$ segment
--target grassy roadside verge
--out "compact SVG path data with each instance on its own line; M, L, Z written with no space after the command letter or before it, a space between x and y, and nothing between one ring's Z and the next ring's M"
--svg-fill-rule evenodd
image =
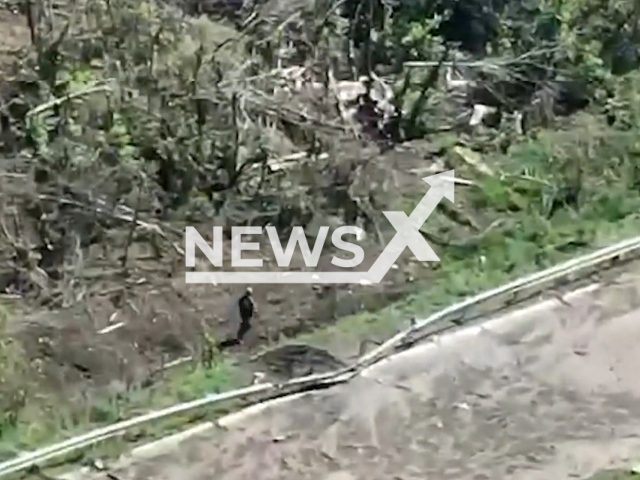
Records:
M399 302L375 313L365 313L341 319L335 326L305 336L301 341L329 345L334 338L356 342L371 333L389 336L412 315L423 317L459 299L613 242L640 233L640 220L637 215L640 199L637 171L640 147L633 132L612 131L589 117L564 131L541 133L536 140L525 140L514 144L507 154L484 153L483 160L496 174L483 177L451 154L458 175L475 180L478 186L467 189L458 197L465 210L487 226L498 219L503 221L500 228L478 238L461 239L452 233L449 246L437 249L442 261L436 268L422 269L416 284L416 291ZM125 397L94 400L84 411L69 411L62 407L44 410L35 402L14 428L2 431L0 450L7 456L50 443L93 428L181 402L237 387L239 377L230 359L223 359L211 369L198 368L173 372L153 388L136 391ZM235 406L227 405L183 417L177 417L131 433L121 443L113 442L106 450L116 453L129 441L148 440L181 428L190 423L222 414ZM446 215L439 210L433 220L434 225L449 225Z

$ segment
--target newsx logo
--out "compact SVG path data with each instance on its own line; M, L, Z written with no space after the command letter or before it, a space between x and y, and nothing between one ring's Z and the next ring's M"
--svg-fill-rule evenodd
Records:
M396 230L396 234L367 272L251 271L230 271L186 272L186 283L264 283L341 283L375 284L381 281L405 248L409 248L419 262L440 260L419 230L443 198L454 201L454 170L450 171L423 178L430 188L409 216L400 211L388 211L383 213ZM298 245L307 268L317 267L330 229L327 225L321 227L312 250L302 227L298 226L293 228L285 249L274 226L266 226L266 232L278 266L288 268ZM192 268L196 266L196 245L214 267L223 268L223 226L213 226L213 245L209 244L194 227L185 227L185 266ZM236 226L231 229L231 267L236 268L262 268L264 261L260 258L242 258L243 252L260 250L260 242L246 241L241 237L248 235L263 235L263 228L258 226ZM350 253L353 258L345 259L334 255L331 262L335 266L347 269L356 267L361 264L365 257L364 249L359 245L345 240L344 235L362 235L362 229L355 226L343 226L334 230L331 236L331 242L337 249Z

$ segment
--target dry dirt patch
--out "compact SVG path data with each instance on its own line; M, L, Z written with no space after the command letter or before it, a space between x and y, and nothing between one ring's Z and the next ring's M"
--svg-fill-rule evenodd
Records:
M6 9L0 3L0 32L3 32L0 36L0 70L13 63L15 52L21 48L29 44L30 40L30 34L24 16L18 14Z
M12 329L21 340L29 360L41 362L42 386L49 384L56 390L67 391L76 385L82 390L107 387L115 393L122 393L129 388L150 383L158 379L154 374L165 364L186 357L201 358L208 337L218 341L232 336L235 331L237 311L234 302L245 286L223 285L193 285L184 283L183 273L169 276L169 269L160 264L150 266L142 265L132 277L125 279L117 275L92 282L91 293L85 299L65 308L36 311L27 316L27 321L12 321ZM367 309L376 310L396 300L412 288L400 272L392 272L383 284L370 287L335 286L326 289L305 285L253 285L254 295L259 312L245 345L233 348L236 353L241 353L332 324L339 318ZM369 251L377 252L377 246Z

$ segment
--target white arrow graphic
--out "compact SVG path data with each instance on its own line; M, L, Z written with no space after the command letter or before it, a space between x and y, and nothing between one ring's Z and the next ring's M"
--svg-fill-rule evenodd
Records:
M419 261L441 261L419 230L443 198L454 201L454 169L421 179L431 186L428 192L422 198L409 217L402 211L382 212L398 232L383 251L368 272L368 279L373 283L379 283L390 269L407 246Z
M240 271L228 272L186 272L186 283L242 284L379 284L407 246L419 261L436 261L440 260L424 237L420 234L419 230L443 198L454 201L454 169L439 174L422 178L431 187L409 216L400 211L383 212L397 232L394 237L367 272L304 272L298 271L280 272L276 271L266 272L244 272Z

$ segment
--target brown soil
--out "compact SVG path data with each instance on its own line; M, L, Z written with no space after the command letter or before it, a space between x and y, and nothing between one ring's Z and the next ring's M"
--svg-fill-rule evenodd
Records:
M205 344L204 329L215 340L232 337L237 323L234 302L244 286L187 285L181 275L176 279L166 278L156 265L155 270L128 282L128 286L114 286L118 281L104 281L92 288L93 292L87 300L57 311L39 311L29 316L26 322L14 323L14 328L20 338L30 359L44 358L43 381L53 384L56 389L68 389L70 385L87 380L94 386L113 386L116 391L151 381L150 375L164 364L186 356L200 357ZM254 296L259 312L245 345L234 349L240 352L273 342L283 337L289 337L332 324L338 317L361 311L368 300L370 309L377 309L395 300L408 288L400 281L373 287L351 288L344 285L324 291L315 291L311 285L253 285Z
M0 68L5 68L8 64L13 62L15 52L24 46L29 44L30 40L29 30L24 17L7 9L3 9L0 3L0 30L2 34L0 37Z
M245 415L226 427L173 446L170 451L147 452L144 458L127 459L110 473L121 480L208 479L235 480L255 478L267 479L416 479L429 478L467 480L502 478L541 480L552 478L586 478L599 470L629 465L640 452L640 392L636 372L640 359L639 340L640 282L634 273L626 273L615 282L598 289L565 297L566 303L554 301L471 328L419 346L371 368L350 383L274 405L254 415ZM637 262L627 272L637 270ZM92 478L105 478L104 473Z

